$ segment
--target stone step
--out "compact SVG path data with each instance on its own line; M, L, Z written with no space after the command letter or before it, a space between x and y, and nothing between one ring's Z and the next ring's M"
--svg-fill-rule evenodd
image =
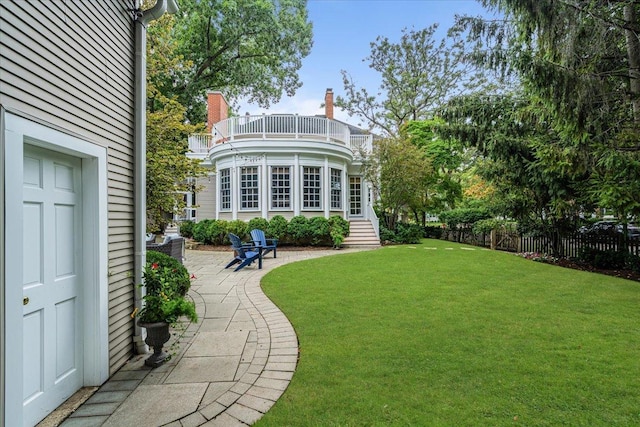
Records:
M343 245L345 247L380 247L380 242L370 221L366 220L352 220L350 223L350 235L344 240Z

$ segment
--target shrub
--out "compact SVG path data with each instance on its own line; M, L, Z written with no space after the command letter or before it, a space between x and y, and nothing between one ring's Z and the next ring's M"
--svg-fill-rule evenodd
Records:
M269 222L267 219L261 217L257 217L252 219L248 222L248 230L250 231L254 229L259 229L265 232L265 236L267 233Z
M395 241L398 243L409 244L415 244L420 242L420 240L423 236L423 228L419 224L399 223L397 224Z
M349 225L349 221L337 215L333 215L328 219L329 227L329 232L330 236L333 246L337 248L341 246L346 236L348 236L350 231Z
M186 238L192 238L193 236L193 229L195 225L195 222L190 220L186 220L181 222L179 226L180 234L181 235Z
M503 229L504 231L511 232L516 232L516 223L512 221L508 221L499 219L491 219L487 219L479 220L473 224L472 229L473 233L478 234L489 234L493 230Z
M501 221L496 219L483 219L485 220L480 220L473 224L472 231L476 234L486 234L491 233L491 231L500 227L501 225Z
M443 212L439 214L440 220L447 224L450 229L454 229L461 225L471 226L481 220L489 219L491 216L488 210L480 208L461 208Z
M305 217L301 215L299 215L292 218L287 227L287 233L290 238L294 244L299 245L306 245L309 241L311 236L309 224L309 220Z
M249 228L247 223L241 220L235 220L227 222L227 233L231 233L236 234L241 240L245 241L248 234ZM225 235L225 243L230 245L230 241L228 240L228 236Z
M428 225L424 227L424 232L423 236L426 238L431 238L440 239L442 235L443 232L442 225L438 224L440 225Z
M634 257L626 252L622 252L615 250L600 250L598 249L585 247L580 250L578 256L579 260L593 266L593 267L603 269L622 269L626 267L628 257Z
M213 220L209 219L204 219L195 224L193 228L193 236L194 240L207 244L211 242L207 240L209 236L208 232L208 228L210 224Z
M281 215L274 215L268 223L265 233L267 237L273 238L281 240L285 240L287 233L288 223L286 219Z
M182 296L186 295L191 285L190 276L185 266L181 264L178 260L166 254L152 250L147 251L146 262L146 266L157 265L163 269L167 269L166 273L163 277L163 279L169 280L174 289L173 290ZM150 283L146 280L145 285L148 290L159 286L159 283Z
M310 242L312 246L315 246L324 244L326 245L330 240L330 227L329 222L326 218L322 217L314 217L308 220L309 236Z
M640 256L635 255L631 254L628 254L626 261L626 268L635 272L640 272Z
M207 229L207 240L212 244L217 245L224 245L228 227L228 222L224 220L211 220Z
M597 268L601 268L605 270L619 270L624 269L636 271L640 271L640 257L625 251L607 250L603 250L592 248L582 248L578 254L578 260Z
M395 242L396 240L396 235L394 231L389 229L382 225L380 225L380 239L383 243L386 242Z

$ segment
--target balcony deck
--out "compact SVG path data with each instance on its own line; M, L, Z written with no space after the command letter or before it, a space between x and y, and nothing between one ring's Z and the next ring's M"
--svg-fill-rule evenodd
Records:
M312 140L345 146L351 149L355 158L371 152L373 137L369 134L352 134L349 127L344 123L322 117L312 116L286 115L260 115L229 118L214 125L211 133L203 134L194 134L189 137L189 150L196 155L205 155L218 144L248 139L257 140L274 140L301 139Z

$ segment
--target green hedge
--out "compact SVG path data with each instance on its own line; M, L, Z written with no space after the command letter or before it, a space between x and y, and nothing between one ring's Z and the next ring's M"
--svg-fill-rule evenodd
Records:
M446 224L449 229L455 229L460 225L470 227L479 221L483 220L490 219L491 215L488 210L479 208L459 208L439 213L439 219Z
M380 238L383 243L416 244L419 243L422 238L427 237L426 228L418 224L398 222L394 231L385 227L381 223L380 232Z
M329 246L340 247L345 238L349 233L349 222L340 216L333 216L328 219L321 217L307 218L303 216L295 216L289 222L282 215L277 215L270 220L259 218L251 219L248 223L240 220L231 221L206 219L195 223L188 224L186 228L193 239L201 243L217 245L230 244L227 236L229 232L237 235L243 240L249 239L249 231L255 228L264 230L267 238L277 238L280 245L319 246Z
M180 235L187 238L192 238L193 236L193 229L195 225L195 222L190 220L185 220L180 223L179 228L180 231Z

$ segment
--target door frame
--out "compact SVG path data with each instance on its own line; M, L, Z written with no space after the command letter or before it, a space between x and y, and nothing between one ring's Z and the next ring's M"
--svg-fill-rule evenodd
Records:
M109 375L108 342L108 237L107 152L106 148L60 130L0 109L0 141L2 146L0 175L4 208L1 234L4 257L1 262L0 316L3 326L1 345L3 359L1 385L4 413L0 415L5 425L22 425L22 381L23 369L21 344L18 351L8 351L18 342L22 342L22 323L8 327L7 319L22 318L22 289L15 286L7 288L6 283L22 283L22 232L23 228L22 207L22 185L24 145L28 144L80 158L82 167L82 250L84 306L83 314L84 332L83 338L84 386L98 386L107 380Z
M365 219L365 205L366 207L365 201L364 182L364 178L359 175L348 175L348 211L349 215L348 218L361 219ZM351 178L357 178L360 182L360 204L359 202L360 208L360 215L352 215L351 212L352 201L351 198Z

